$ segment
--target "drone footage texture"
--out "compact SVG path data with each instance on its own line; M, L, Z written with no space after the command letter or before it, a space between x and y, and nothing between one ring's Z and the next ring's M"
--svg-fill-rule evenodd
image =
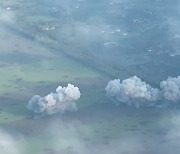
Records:
M180 0L159 0L0 0L0 7L0 154L127 154L180 154L180 28Z

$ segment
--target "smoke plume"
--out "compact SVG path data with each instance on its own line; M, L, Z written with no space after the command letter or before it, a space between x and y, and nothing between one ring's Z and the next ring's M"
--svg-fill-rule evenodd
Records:
M160 82L160 89L154 88L150 85L143 81L139 78L135 76L124 80L121 83L120 79L110 80L105 89L107 96L119 103L120 102L125 103L129 105L133 105L137 107L141 106L142 105L156 105L156 102L161 102L162 106L163 105L171 104L172 102L176 103L180 103L180 76L176 77L170 77L166 80Z
M141 106L139 105L150 105L151 103L160 99L160 91L156 88L151 87L151 86L136 76L123 80L121 83L120 79L116 79L109 82L106 87L105 89L107 94L107 96L113 97L119 102L125 103L129 105L133 105L137 107ZM148 104L147 103L148 101Z
M56 92L57 93L51 93L44 97L42 97L38 95L33 96L30 100L27 105L27 108L35 113L40 113L45 112L49 114L57 113L58 112L63 113L66 111L76 111L77 109L76 103L74 101L78 100L80 98L81 94L79 88L69 83L67 87L60 87L62 86L57 87Z
M179 102L180 100L180 76L179 76L176 78L169 77L167 80L161 82L160 85L161 88L163 92L163 95L166 101L171 102Z

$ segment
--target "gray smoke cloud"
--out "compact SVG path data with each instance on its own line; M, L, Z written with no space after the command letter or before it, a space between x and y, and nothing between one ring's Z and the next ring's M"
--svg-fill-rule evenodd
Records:
M110 80L105 89L107 96L119 103L120 102L124 103L138 107L142 105L150 106L155 105L156 102L160 102L165 106L172 103L172 102L176 103L180 102L180 76L176 77L170 77L166 80L160 82L160 89L156 88L154 88L150 85L143 81L139 78L135 76L124 80L121 83L120 79Z
M175 78L170 77L166 80L161 82L160 85L161 88L163 93L164 99L169 102L179 102L180 100L180 76L179 76Z
M110 81L107 85L105 89L107 96L114 97L118 102L127 103L125 104L136 106L137 108L142 105L150 105L154 102L159 100L161 95L160 96L160 91L156 88L151 87L150 85L143 81L139 78L136 76L134 76L124 80L121 83L120 79L117 79Z
M56 92L57 93L51 93L44 97L42 97L38 95L33 96L30 100L27 105L27 108L35 113L40 113L45 112L49 114L57 113L58 112L63 113L66 111L77 111L77 107L75 101L79 99L81 95L79 88L69 83L67 87L60 87L62 86L57 87Z
M16 142L14 138L6 132L5 131L0 129L0 153L5 154L21 154L21 151L16 144Z

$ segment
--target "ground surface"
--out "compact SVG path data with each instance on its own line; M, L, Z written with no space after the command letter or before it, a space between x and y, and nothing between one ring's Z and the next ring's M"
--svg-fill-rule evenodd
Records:
M139 37L137 33L131 32L125 27L121 26L121 32L117 29L118 25L109 15L108 19L117 25L113 27L106 25L100 17L96 19L92 18L86 21L85 16L93 16L95 13L101 16L104 10L96 11L101 7L106 8L106 12L112 10L99 0L97 6L90 6L94 13L84 11L88 14L82 14L81 11L87 10L86 1L80 1L72 3L69 1L62 3L59 7L61 11L57 13L55 6L57 2L53 1L49 6L45 5L49 1L31 1L27 2L24 0L3 0L0 4L1 9L0 32L0 127L4 129L14 137L18 139L17 144L25 154L88 154L92 153L119 154L119 150L124 154L147 154L158 153L170 154L173 148L176 154L180 149L175 145L171 146L171 142L167 141L166 137L171 128L169 117L174 113L174 109L167 110L141 109L130 108L126 106L117 106L106 97L104 89L109 80L116 77L124 78L136 74L156 86L158 86L159 81L170 75L176 76L180 73L179 64L179 59L176 57L172 57L167 54L163 57L153 54L149 56L145 53L137 50L134 44L141 46L144 42L127 43L133 38ZM77 103L79 110L74 113L59 114L50 116L34 117L26 108L26 104L31 97L36 94L43 96L54 90L58 85L66 85L71 82L80 88L82 95L81 99ZM116 47L116 42L122 42L121 46ZM142 48L147 51L148 45ZM127 9L131 6L122 5ZM127 146L129 143L132 151ZM52 28L51 32L46 28ZM75 11L79 7L80 11ZM113 51L113 55L108 53ZM99 34L100 30L103 36Z

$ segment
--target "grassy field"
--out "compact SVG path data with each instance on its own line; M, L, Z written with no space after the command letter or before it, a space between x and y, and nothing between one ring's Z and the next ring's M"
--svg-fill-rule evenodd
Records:
M89 147L97 145L101 145L108 146L111 141L118 140L125 136L137 134L143 135L147 138L152 135L168 126L168 122L160 123L161 118L167 112L162 110L140 109L130 108L122 106L115 106L105 95L104 89L111 76L116 77L125 78L134 75L138 75L147 81L158 86L157 83L165 76L175 71L174 75L179 73L174 66L176 64L171 64L172 58L166 63L161 62L167 59L156 62L156 58L145 56L140 53L127 54L126 51L114 51L115 57L111 57L109 53L110 49L105 49L105 51L101 52L102 47L95 51L96 45L92 47L89 39L81 36L78 32L76 25L70 24L74 19L68 16L52 17L52 7L48 8L49 14L45 14L47 7L41 6L35 7L35 1L26 2L25 0L4 0L1 4L1 8L6 12L8 7L11 7L10 13L17 13L17 18L13 18L12 14L7 18L12 22L4 25L4 21L0 19L0 116L0 126L6 130L15 134L21 134L22 136L17 142L18 146L24 150L22 153L29 154L51 154L68 153L68 150L81 148L85 146ZM70 113L60 114L33 119L32 114L25 108L28 101L33 95L38 94L43 96L52 91L59 85L65 85L68 83L72 83L79 87L82 94L81 99L77 101L78 111L74 113ZM56 30L48 31L42 30L43 26L53 26L55 25ZM129 45L125 44L121 48L125 47ZM166 72L167 66L170 71ZM132 36L128 34L127 38ZM130 46L128 48L134 48Z
M52 82L60 82L58 83L72 81L78 78L92 78L98 76L99 74L94 71L83 66L77 63L61 57L61 58L54 60L49 61L37 62L30 64L12 66L8 67L4 67L0 68L0 73L2 74L0 77L1 82L0 87L0 93L2 94L8 92L15 91L17 86L19 86L23 88L30 88L31 86L35 86L40 83L44 83L48 84Z

